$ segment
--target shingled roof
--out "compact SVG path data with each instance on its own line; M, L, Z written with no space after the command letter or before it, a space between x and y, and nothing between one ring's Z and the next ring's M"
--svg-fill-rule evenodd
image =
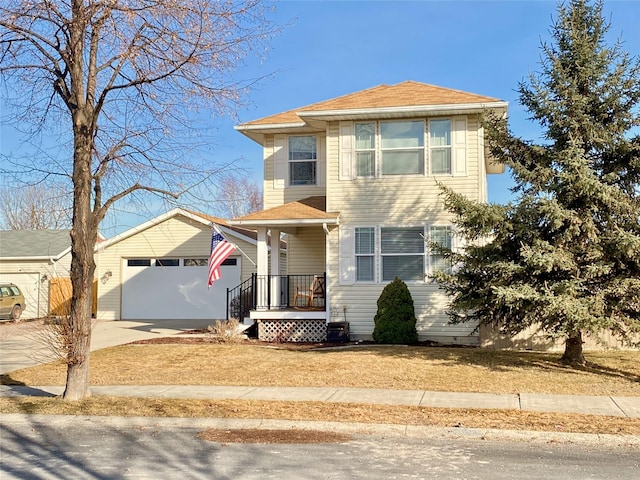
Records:
M241 124L236 128L241 131L248 127L302 123L304 117L323 112L340 112L409 107L428 107L452 105L471 105L499 103L504 103L500 99L432 85L413 81L407 81L394 85L388 85L384 84L368 89L291 110Z
M302 199L240 217L229 221L230 225L245 226L259 226L266 222L270 225L276 225L280 222L296 224L327 223L335 224L338 220L339 212L326 212L326 196L315 196Z
M7 260L22 258L23 259L51 259L56 260L69 252L71 247L70 230L2 230L0 233L0 258Z

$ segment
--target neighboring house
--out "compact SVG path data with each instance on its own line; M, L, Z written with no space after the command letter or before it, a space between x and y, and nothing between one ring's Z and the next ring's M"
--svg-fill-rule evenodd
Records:
M49 315L49 297L51 280L55 278L67 278L69 274L71 261L71 242L69 230L2 230L0 234L0 283L10 282L16 284L22 291L25 297L26 308L20 319L40 318Z
M256 231L229 226L225 220L177 208L105 241L96 247L96 254L98 289L98 320L154 320L175 319L212 321L227 318L227 290L250 278L255 271L256 251ZM222 278L208 288L207 283L212 230L215 223L227 240L237 245L238 249L222 264Z
M317 340L326 333L326 323L348 321L352 339L371 339L378 298L384 286L397 276L406 282L414 299L419 338L450 344L480 344L473 324L449 325L446 313L446 296L429 277L435 268L449 268L441 257L430 253L426 239L458 247L451 215L443 209L438 181L479 202L487 202L487 174L503 173L505 168L492 162L485 147L481 116L488 111L506 116L508 104L500 99L409 81L394 85L384 85L238 125L235 129L264 147L264 210L229 221L230 225L257 230L257 272L256 301L251 312L265 338ZM269 256L267 245L268 231L273 237L287 233L287 275L281 275L277 257ZM318 284L320 288L311 299L311 292Z

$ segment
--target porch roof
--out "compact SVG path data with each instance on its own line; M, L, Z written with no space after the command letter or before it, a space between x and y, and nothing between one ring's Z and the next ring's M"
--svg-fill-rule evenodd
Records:
M326 196L313 196L281 205L233 219L228 221L230 225L234 226L255 228L256 227L279 227L284 230L291 227L318 225L337 225L339 221L339 212L326 212Z

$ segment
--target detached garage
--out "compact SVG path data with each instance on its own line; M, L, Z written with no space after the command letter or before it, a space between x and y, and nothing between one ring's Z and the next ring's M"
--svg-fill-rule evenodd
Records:
M19 317L23 320L46 317L50 312L50 294L56 295L56 284L51 283L53 279L65 278L69 276L69 272L71 260L71 242L69 230L1 230L0 235L0 283L13 283L19 287L25 298L26 308Z
M97 246L98 320L206 320L203 325L213 320L226 318L227 289L238 285L255 271L254 265L256 249L255 232L248 230L229 227L223 219L179 209L175 209L106 241ZM215 223L226 239L239 246L221 267L222 278L207 288L208 268L212 229Z

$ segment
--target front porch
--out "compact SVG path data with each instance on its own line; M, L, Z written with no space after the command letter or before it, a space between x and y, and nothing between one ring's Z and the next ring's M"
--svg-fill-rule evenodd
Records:
M258 338L273 341L306 341L310 342L325 341L327 334L330 307L330 286L326 280L328 239L330 229L337 227L339 212L326 212L326 196L320 195L292 201L228 221L232 225L256 230L256 274L236 289L229 292L230 317L235 317L242 321L247 317L258 325ZM286 247L286 263L280 256ZM286 234L286 246L281 241ZM314 271L323 273L309 274Z
M326 283L326 273L302 275L261 275L253 274L249 279L233 289L227 289L227 318L236 318L244 324L247 319L257 324L258 338L263 341L276 342L322 342L327 340Z

